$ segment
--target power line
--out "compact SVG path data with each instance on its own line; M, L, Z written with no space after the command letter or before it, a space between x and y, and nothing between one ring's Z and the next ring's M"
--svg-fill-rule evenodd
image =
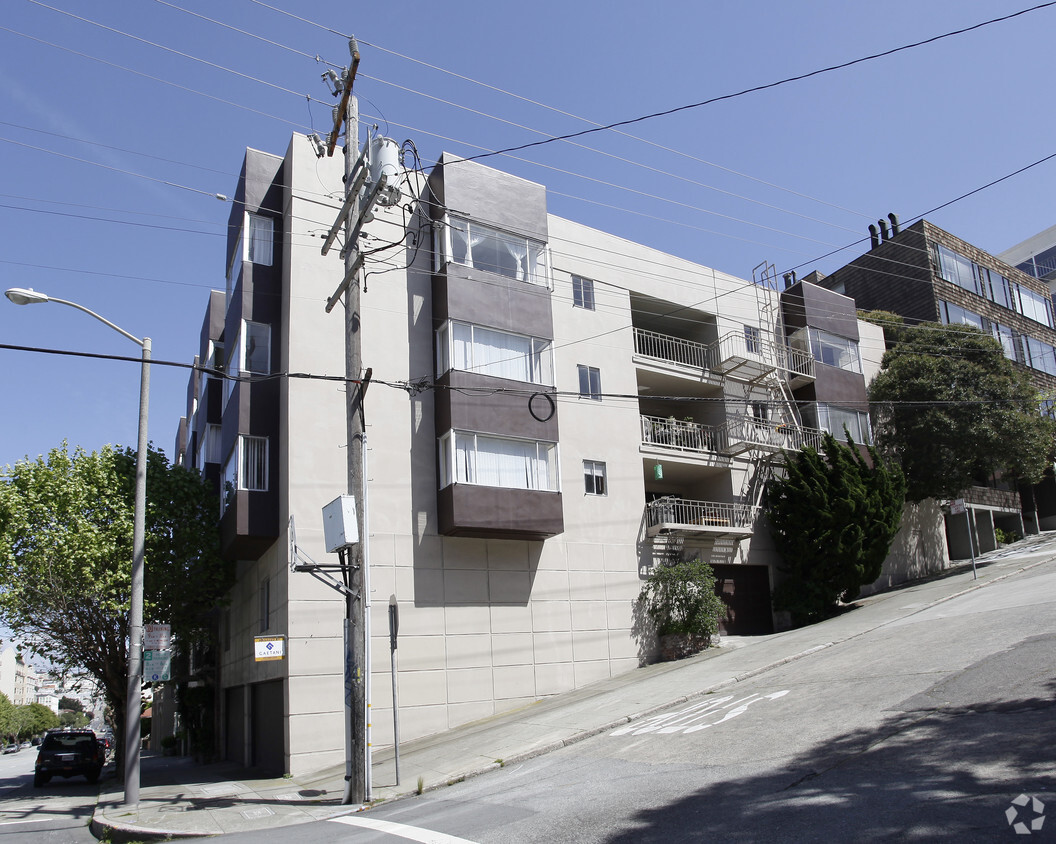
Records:
M785 85L888 56L969 32L1032 12L1056 5L1056 0L1044 3L1003 16L908 44L779 80L685 105L546 139L527 143L469 157L463 160L471 161L550 144L556 141L572 139L694 109Z

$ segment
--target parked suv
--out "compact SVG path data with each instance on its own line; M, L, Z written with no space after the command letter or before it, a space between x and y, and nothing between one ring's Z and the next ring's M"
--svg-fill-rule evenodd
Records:
M84 775L89 783L95 783L98 779L106 759L106 752L103 744L91 730L67 730L49 732L40 744L35 765L34 786L39 787L50 780L52 776L70 777Z

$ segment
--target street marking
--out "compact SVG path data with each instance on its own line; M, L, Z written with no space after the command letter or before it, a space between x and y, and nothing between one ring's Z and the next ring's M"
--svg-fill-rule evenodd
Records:
M685 708L676 712L653 716L616 729L608 735L612 736L678 733L689 734L716 726L740 716L751 706L762 701L776 700L788 694L790 690L783 690L766 695L755 693L733 701L733 695L727 695ZM719 720L704 723L700 722L724 711L728 709Z
M47 818L39 818L20 820L10 820L0 821L0 826L4 826L53 821L59 819L59 815L55 817Z
M429 830L374 818L358 814L339 817L330 819L331 821L375 830L426 844L476 844L469 840Z

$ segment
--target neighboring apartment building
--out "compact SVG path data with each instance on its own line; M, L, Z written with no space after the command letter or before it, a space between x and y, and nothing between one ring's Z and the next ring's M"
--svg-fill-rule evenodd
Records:
M392 745L387 611L390 598L399 606L399 688L402 739L420 738L634 669L654 655L655 643L634 609L644 576L655 563L700 557L713 564L728 608L727 633L765 633L775 628L769 598L776 571L772 543L758 517L763 485L781 451L819 442L822 427L841 433L846 422L868 443L864 385L884 346L879 328L856 321L851 300L805 283L779 295L773 274L742 280L549 214L544 186L445 155L427 178L405 173L402 206L376 210L362 247L369 250L361 318L363 361L374 373L366 399L367 493L373 668L373 746ZM336 248L325 258L319 248L343 201L341 159L317 158L307 139L295 134L284 157L248 150L230 217L227 291L210 294L197 360L206 366L192 377L176 452L225 490L221 528L224 555L237 560L237 581L219 631L224 756L266 769L299 773L342 762L342 598L313 577L290 570L288 526L295 519L298 545L317 562L337 562L324 551L321 508L346 491L345 322L340 306L328 315L323 307L345 273ZM255 662L253 638L284 635L286 659ZM876 355L863 363L858 341L867 339Z
M1056 226L1053 226L998 254L1000 260L1046 283L1052 297L1056 297Z
M890 229L884 224L879 235L873 227L871 250L829 276L815 279L827 288L851 297L861 310L886 310L903 316L910 324L928 321L972 325L992 334L1001 344L1007 357L1025 370L1042 395L1056 397L1056 338L1052 303L1045 283L923 220L901 230L893 214ZM1056 484L1051 476L1038 485L1017 490L1004 488L998 480L966 491L976 553L996 548L995 526L1023 534L1056 528ZM965 517L953 516L946 520L951 558L966 558L971 554Z

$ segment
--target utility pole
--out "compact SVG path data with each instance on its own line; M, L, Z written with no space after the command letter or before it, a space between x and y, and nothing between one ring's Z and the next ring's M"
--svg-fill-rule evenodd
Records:
M354 37L348 44L353 61L341 79L341 103L334 111L334 126L327 143L327 154L332 156L343 122L345 129L344 160L345 201L343 206L345 238L344 253L345 274L341 285L328 302L328 312L342 295L345 312L347 460L348 492L360 503L356 510L359 541L345 551L343 573L346 588L344 632L345 654L345 698L346 772L343 805L363 803L367 798L368 770L367 766L366 643L365 633L363 548L367 528L364 522L365 479L363 470L365 442L364 396L369 380L362 378L361 291L359 275L363 260L357 245L361 224L360 192L367 163L359 154L358 102L352 91L360 57Z
M361 273L365 256L358 246L361 229L375 205L393 206L400 198L397 146L391 138L375 137L359 151L358 102L352 91L360 57L354 37L348 43L353 62L339 78L333 70L323 74L342 101L334 111L334 125L325 145L316 134L310 137L318 156L333 155L343 124L345 129L344 162L345 197L321 250L325 257L343 226L344 232L344 277L326 304L327 314L341 301L345 309L346 406L348 495L357 502L356 519L358 541L344 547L340 552L341 583L325 573L334 567L302 562L293 548L290 565L296 570L307 570L342 594L345 602L344 643L346 782L343 804L363 803L371 800L370 739L370 594L368 546L369 534L366 477L366 435L364 400L373 370L363 368L361 326Z

